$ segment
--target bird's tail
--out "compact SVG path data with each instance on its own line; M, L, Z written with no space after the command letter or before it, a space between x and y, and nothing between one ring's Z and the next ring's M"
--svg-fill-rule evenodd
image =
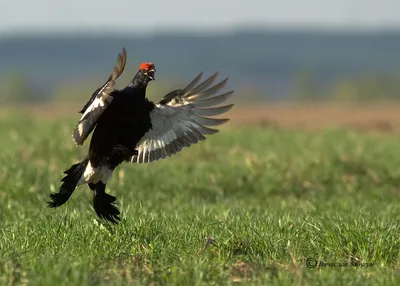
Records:
M57 193L50 194L51 201L48 202L48 206L52 208L58 207L64 204L70 197L77 186L80 179L84 173L89 160L87 156L84 160L79 163L72 165L68 170L64 171L65 177L61 180L62 184L59 189Z

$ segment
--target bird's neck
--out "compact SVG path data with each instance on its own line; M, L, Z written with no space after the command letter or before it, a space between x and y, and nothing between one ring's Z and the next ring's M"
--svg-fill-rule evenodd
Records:
M124 93L126 95L130 95L128 96L134 95L134 99L135 98L138 100L144 100L146 96L146 89L147 85L144 86L134 85L131 84L126 87L125 86Z
M129 87L137 89L146 89L150 79L149 78L147 75L146 76L142 70L140 70L134 77L128 86Z
M128 87L136 89L146 89L148 84L148 81L144 81L136 79L137 80L132 80L130 84L129 83Z

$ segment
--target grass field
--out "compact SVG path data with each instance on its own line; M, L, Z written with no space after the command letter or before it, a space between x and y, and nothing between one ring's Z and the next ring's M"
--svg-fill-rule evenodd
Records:
M221 133L166 160L146 165L122 165L114 173L107 191L116 196L122 213L122 221L117 227L99 222L91 205L92 192L86 187L79 187L67 204L55 210L46 207L49 193L57 190L63 171L84 156L87 145L82 148L75 147L70 136L75 120L56 121L24 118L2 119L0 126L0 285L7 285L223 285L227 284L244 285L400 285L400 135L361 134L339 129L313 132L245 126L224 128Z

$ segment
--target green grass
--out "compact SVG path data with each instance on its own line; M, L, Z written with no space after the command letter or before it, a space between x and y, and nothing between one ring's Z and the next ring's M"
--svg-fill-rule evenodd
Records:
M88 147L75 147L70 136L75 121L51 122L27 119L3 119L0 127L0 285L7 285L214 285L339 285L343 284L366 285L400 285L400 136L361 135L341 130L312 133L251 128L227 129L199 145L194 146L167 160L145 165L124 164L115 171L107 191L116 196L122 213L122 221L117 227L99 222L91 205L92 192L86 187L79 187L67 204L55 210L46 207L49 192L57 190L63 171L83 157ZM330 263L363 263L362 267L351 266L343 267L321 266ZM306 261L310 257L322 262L315 268L307 268Z

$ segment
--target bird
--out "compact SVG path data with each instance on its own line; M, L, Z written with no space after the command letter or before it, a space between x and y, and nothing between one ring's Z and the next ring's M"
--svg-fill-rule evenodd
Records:
M219 94L220 90L224 88L228 81L228 77L221 81L214 84L219 71L202 81L202 71L183 88L174 90L163 96L159 102L155 102L146 98L146 89L149 83L155 80L155 65L151 62L142 62L136 74L126 87L122 89L115 89L115 82L123 72L125 68L127 57L126 49L122 47L122 52L118 54L117 61L106 82L94 92L89 100L80 111L82 115L72 133L73 140L77 146L82 146L88 137L92 133L88 152L81 162L74 164L64 172L61 185L57 192L50 194L50 199L47 203L49 208L58 208L67 202L77 187L86 184L93 192L93 207L95 212L100 219L116 224L121 220L120 211L115 204L116 198L106 192L106 184L110 179L115 168L122 163L145 164L168 158L188 147L206 139L208 135L216 134L219 130L211 127L223 124L230 120L229 118L218 118L212 117L228 112L235 104L220 105L233 95L234 90Z

